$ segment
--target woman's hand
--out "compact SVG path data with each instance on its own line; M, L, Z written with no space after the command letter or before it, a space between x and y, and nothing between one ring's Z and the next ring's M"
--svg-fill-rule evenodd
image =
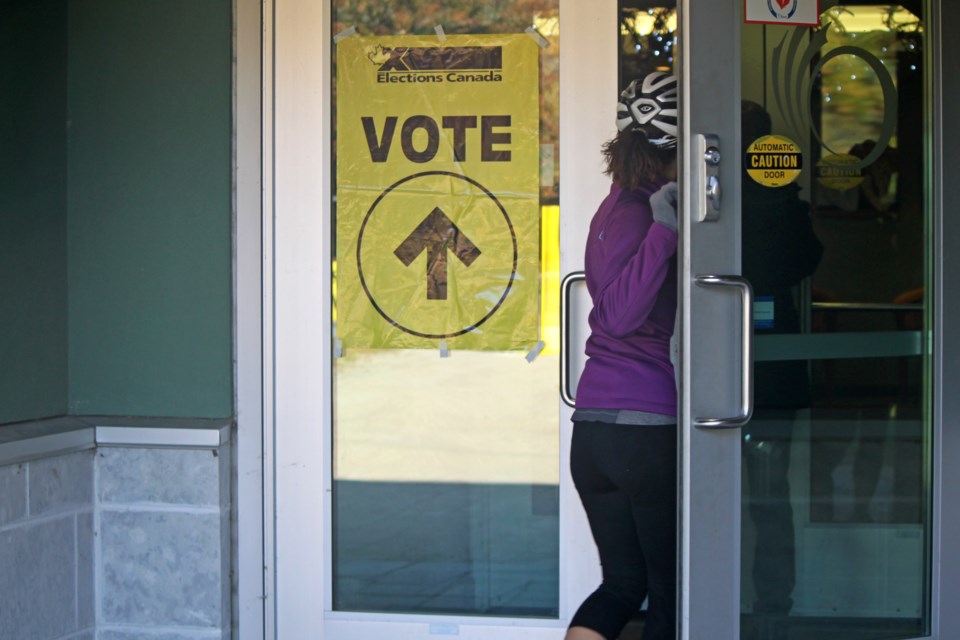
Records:
M671 181L662 186L658 191L651 195L650 202L654 221L676 232L677 230L677 217L676 208L678 197L678 186L675 181Z

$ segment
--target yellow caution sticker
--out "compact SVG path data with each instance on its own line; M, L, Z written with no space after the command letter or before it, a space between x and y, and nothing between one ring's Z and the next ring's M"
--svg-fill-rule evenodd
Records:
M798 145L786 137L775 135L766 135L752 142L747 149L744 161L748 175L756 182L766 187L780 187L791 183L800 175L802 168L802 154Z
M817 165L816 176L818 183L827 188L837 190L847 190L858 186L863 182L864 178L861 168L850 166L861 162L861 158L848 154L832 154L821 159Z

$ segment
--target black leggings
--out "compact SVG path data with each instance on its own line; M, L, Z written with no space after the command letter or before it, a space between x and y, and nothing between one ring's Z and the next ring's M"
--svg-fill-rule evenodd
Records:
M572 619L570 626L582 626L598 632L608 640L616 640L622 630L640 608L645 598L650 597L642 640L674 640L676 624L677 472L677 434L675 425L622 425L593 422L574 422L571 456L572 477L585 509L601 560L603 581L599 588L584 601Z

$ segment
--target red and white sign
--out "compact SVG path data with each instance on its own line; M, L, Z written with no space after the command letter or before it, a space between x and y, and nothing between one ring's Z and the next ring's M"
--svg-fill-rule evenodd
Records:
M746 23L778 24L802 26L819 26L819 0L744 0L744 18Z

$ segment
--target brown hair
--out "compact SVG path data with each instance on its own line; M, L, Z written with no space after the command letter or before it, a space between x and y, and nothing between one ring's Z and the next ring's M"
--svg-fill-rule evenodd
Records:
M650 143L642 132L627 129L618 132L616 136L603 145L602 152L605 162L605 174L610 176L621 188L632 190L644 184L661 180L667 177L666 172L669 165L676 158L676 149L661 149Z

